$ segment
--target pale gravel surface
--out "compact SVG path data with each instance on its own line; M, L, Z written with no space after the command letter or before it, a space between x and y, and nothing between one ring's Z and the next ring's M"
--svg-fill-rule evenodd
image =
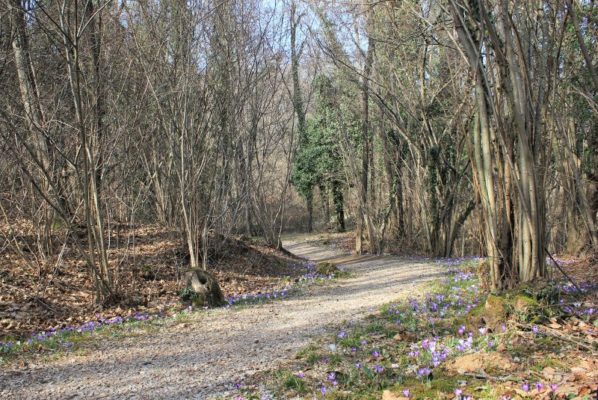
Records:
M433 262L416 261L392 257L366 257L346 257L342 268L353 272L352 278L330 282L321 286L313 286L302 295L266 304L194 313L187 324L174 325L155 332L117 339L100 339L96 349L81 355L70 355L54 362L25 368L0 370L0 399L205 399L217 396L227 397L234 384L259 371L273 368L310 342L310 338L331 331L344 321L362 319L375 307L400 297L416 295L423 281L440 277L445 272ZM320 260L344 256L338 251L319 247L306 243L285 243L285 247L295 254L314 260Z

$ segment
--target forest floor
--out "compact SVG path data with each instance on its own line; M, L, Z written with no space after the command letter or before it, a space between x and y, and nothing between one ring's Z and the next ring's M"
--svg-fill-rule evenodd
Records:
M208 398L220 396L229 398L245 385L244 380L260 371L272 369L310 342L311 338L333 331L344 321L358 321L390 299L415 295L424 282L442 277L446 271L430 260L369 256L355 257L348 255L340 240L334 241L335 246L321 247L322 238L311 242L303 240L285 243L286 248L293 253L311 260L333 260L353 275L346 279L333 280L321 285L307 285L295 295L255 304L241 304L228 308L179 313L171 319L155 318L70 335L56 356L9 362L0 372L0 398L119 398Z

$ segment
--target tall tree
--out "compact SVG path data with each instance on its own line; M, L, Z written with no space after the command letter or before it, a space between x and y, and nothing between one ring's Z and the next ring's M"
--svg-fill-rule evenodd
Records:
M546 23L551 18L552 6L544 1L535 1L531 4L512 3L507 0L492 2L484 0L469 2L450 0L450 7L459 43L470 67L475 88L476 114L472 129L473 166L475 171L476 185L480 195L484 217L486 250L488 255L493 290L511 287L519 282L527 282L546 276L545 255L545 209L543 172L546 168L545 139L545 119L548 96L553 88L555 70L553 66L563 25ZM538 40L527 41L532 32L538 32Z

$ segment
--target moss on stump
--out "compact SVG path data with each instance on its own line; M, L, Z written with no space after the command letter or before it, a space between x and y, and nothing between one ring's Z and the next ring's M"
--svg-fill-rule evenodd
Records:
M316 265L316 271L318 274L325 275L333 275L339 271L338 267L333 263L327 262L321 262Z

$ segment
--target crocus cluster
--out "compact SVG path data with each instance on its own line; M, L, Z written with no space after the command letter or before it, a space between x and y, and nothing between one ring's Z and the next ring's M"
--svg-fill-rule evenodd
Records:
M570 282L567 281L560 284L559 287L560 291L565 294L578 294L581 290L581 293L588 293L594 291L598 289L598 284L591 282L582 282L576 285L574 285Z
M249 294L245 294L226 297L229 306L240 303L247 303L258 302L276 299L284 298L288 296L294 285L290 284L279 290L265 293ZM289 264L290 268L306 270L295 282L299 284L312 282L318 279L330 279L334 277L331 275L323 275L316 272L316 264L313 262L308 262L304 263L293 263Z
M45 342L52 338L65 334L74 332L79 333L92 332L98 329L106 326L117 325L132 321L144 321L153 317L146 313L137 312L129 316L124 317L120 316L116 316L111 318L104 318L100 317L94 321L89 321L79 325L66 326L59 329L53 328L46 331L39 332L34 334L23 342L29 345ZM0 353L9 351L16 346L24 344L20 341L8 341L6 342L0 342Z
M435 260L437 264L444 266L451 267L456 267L468 262L472 263L476 263L482 261L483 259L484 258L473 256L469 257L446 258L438 258Z
M449 271L449 277L446 282L450 289L447 293L430 294L422 302L415 299L409 299L409 308L405 311L401 311L399 305L391 305L388 310L389 317L394 318L400 323L401 318L414 317L432 324L436 320L440 320L449 316L466 314L478 304L479 287L475 282L475 275L452 267ZM424 338L421 342L412 344L408 355L417 366L415 370L416 376L421 379L428 379L435 368L439 367L451 355L475 350L483 344L492 349L495 342L489 339L476 341L478 347L474 343L474 333L466 331L465 326L460 326L456 332L456 337L450 337L442 340L438 337ZM487 336L487 329L483 327L478 330L479 337ZM450 260L445 264L451 266L461 263L462 259L453 262Z
M550 392L556 392L558 388L558 384L551 384L547 385L541 382L537 382L533 385L532 385L528 382L524 382L521 386L521 390L522 390L527 393L535 389L538 393L541 393L547 390Z

